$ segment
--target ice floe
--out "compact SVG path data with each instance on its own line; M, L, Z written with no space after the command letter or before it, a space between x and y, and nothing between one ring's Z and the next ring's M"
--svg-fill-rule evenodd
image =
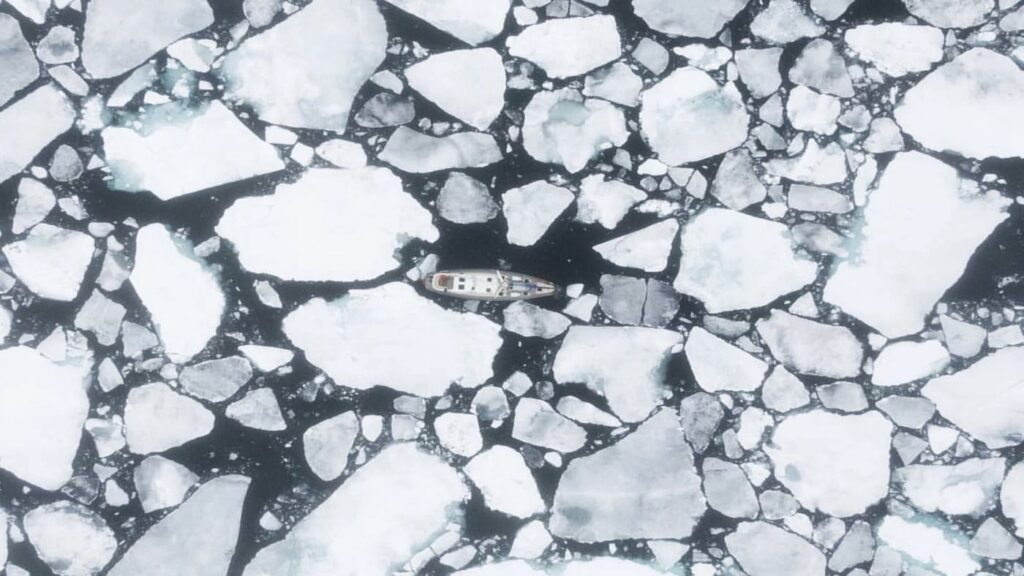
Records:
M544 181L535 181L507 191L502 195L502 206L508 225L507 239L510 244L522 246L530 246L536 243L545 233L554 221L571 205L575 197L570 190Z
M620 267L640 269L646 272L659 272L665 269L679 226L677 220L669 219L596 245L594 249L606 260Z
M746 6L749 0L727 0L715 3L685 2L674 2L670 0L636 0L633 5L634 11L651 29L671 35L702 38L712 38Z
M878 540L897 552L910 563L926 570L934 569L947 576L967 576L976 572L981 566L974 560L966 549L955 541L953 535L925 517L908 520L899 516L888 515L879 523L877 531Z
M981 516L994 505L1007 467L1003 458L971 458L953 466L941 465L913 465L898 469L895 474L902 491L914 506L924 512L940 511L950 515L964 515Z
M0 111L0 132L6 136L0 141L0 184L20 172L30 164L41 151L55 139L72 127L76 114L72 103L62 91L52 84L47 83L37 88Z
M493 136L489 134L474 132L460 132L441 137L437 137L422 133L401 125L390 137L378 158L405 172L416 173L427 173L454 169L477 168L490 165L501 160L503 156Z
M2 252L10 264L15 275L30 291L43 298L60 301L71 301L76 298L94 253L94 239L88 235L77 231L64 229L48 224L39 224L32 228L25 238L3 246Z
M6 104L17 92L26 87L39 77L40 70L31 46L24 36L16 18L3 13L0 17L0 61L0 65L5 71L3 78L0 78L0 106Z
M321 480L330 481L340 476L348 464L350 452L359 433L359 422L354 412L349 411L322 421L310 427L303 433L302 440L304 455L309 467Z
M183 502L187 494L199 482L199 477L183 465L159 455L151 455L142 460L136 467L133 474L133 482L142 508L146 513L173 507Z
M479 48L438 53L407 68L405 74L409 86L456 118L480 130L486 130L501 112L505 104L504 99L506 76L500 54L490 48Z
M507 14L511 5L511 0L384 0L388 3L471 45L477 45L492 39L503 31Z
M757 322L757 330L768 346L773 355L788 368L800 374L833 378L853 378L859 376L864 354L863 347L854 334L846 327L829 325L798 317L779 310L773 310L768 317Z
M527 152L538 161L561 165L572 174L583 170L591 159L605 149L623 144L629 136L624 114L612 104L600 99L585 98L575 89L566 88L556 91L536 93L524 111L523 145Z
M546 508L533 477L522 456L513 449L506 446L497 445L474 457L465 468L466 475L482 493L487 507L517 518L525 518L544 512Z
M26 513L23 519L24 531L40 559L59 576L92 576L100 573L108 564L115 554L118 543L113 531L101 517L81 504L65 501L58 501L37 507Z
M844 39L848 47L862 60L873 65L881 71L893 77L901 77L909 74L927 71L943 57L944 36L941 30L927 26L917 26L893 22L876 24L866 24L847 30Z
M552 78L565 78L582 75L621 56L622 48L617 23L613 17L605 15L582 18L554 19L528 27L518 35L510 36L506 42L510 55L528 60L536 64Z
M633 206L647 198L647 194L643 191L618 180L610 180L600 175L591 175L584 178L581 183L577 204L576 220L585 223L598 223L605 228L610 230L615 229L618 224L626 215Z
M147 454L165 451L206 435L214 428L214 415L200 403L177 393L164 383L152 383L130 389L127 399L125 410L125 424L126 438L131 451L138 454Z
M826 561L824 554L804 538L771 524L760 522L742 522L736 530L725 538L726 546L729 552L751 576L820 576L825 573Z
M735 346L715 336L703 328L695 327L690 333L685 346L686 356L698 385L707 392L732 391L741 391L748 392L756 390L763 382L768 367L766 363Z

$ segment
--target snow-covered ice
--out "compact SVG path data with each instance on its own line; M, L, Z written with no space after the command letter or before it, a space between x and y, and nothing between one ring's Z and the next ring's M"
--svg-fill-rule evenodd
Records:
M199 477L183 465L160 455L151 455L142 460L135 468L133 476L133 482L142 508L146 513L168 508L174 507L183 502L187 494L199 482Z
M897 552L905 559L923 569L933 569L946 576L969 576L981 568L980 564L972 558L968 551L955 540L952 531L930 522L928 517L908 520L899 516L888 515L879 523L877 530L878 540Z
M521 246L531 246L539 240L553 223L572 203L575 198L571 191L563 187L554 185L542 180L538 180L506 191L502 196L502 208L508 224L507 236L509 243Z
M702 38L712 38L748 4L749 0L726 0L714 3L692 2L675 2L671 0L638 0L633 3L634 11L651 29L671 35Z
M244 358L236 356L222 358L205 361L184 367L180 372L178 379L182 389L189 394L198 398L211 402L221 402L231 397L252 378L253 373L251 364Z
M866 24L847 30L844 36L845 43L860 59L872 65L890 76L899 77L928 70L943 57L944 36L941 30L928 26L918 26L894 22L886 22L877 24Z
M623 112L608 102L593 98L585 98L577 89L565 88L557 91L540 92L535 95L524 110L523 145L526 151L538 161L561 165L572 174L583 170L592 159L603 150L624 144L629 135Z
M591 175L584 178L581 182L579 195L577 199L577 207L576 220L585 223L598 223L605 228L610 230L614 229L634 205L648 198L644 191L620 181L607 179L600 175Z
M126 437L130 450L137 454L147 454L165 451L206 435L213 429L215 416L197 401L179 394L163 383L152 383L130 389L125 408L125 425Z
M727 153L723 158L716 173L709 193L727 207L737 211L741 211L750 206L763 201L767 195L767 190L758 177L755 167L755 163L749 152L743 148L738 148Z
M0 183L4 182L20 172L29 165L38 154L56 138L71 128L76 116L74 106L65 94L52 83L48 83L37 88L0 111L0 133L6 135L0 141Z
M503 329L527 337L536 337L548 339L554 338L565 332L571 324L571 320L559 313L548 310L526 301L519 301L511 304L503 310Z
M812 543L797 535L769 523L759 521L741 523L737 529L725 538L726 546L729 552L751 576L824 576L826 566L826 557Z
M945 465L912 465L897 469L895 476L903 493L916 508L924 512L940 511L950 515L971 515L977 517L983 515L997 501L999 488L1003 480L1006 467L1004 458L971 458L953 466Z
M94 253L94 239L88 235L74 230L70 230L44 223L34 226L24 239L4 245L1 251L10 264L15 275L30 291L43 298L59 301L71 301L76 298Z
M859 376L864 354L863 347L854 334L846 327L829 325L798 317L779 310L772 310L768 317L757 322L757 331L777 360L796 373L831 378L853 378Z
M5 104L19 91L29 85L39 77L40 70L39 65L34 56L31 46L23 34L17 20L12 16L5 14L0 14L0 64L5 72L0 81L0 106Z
M511 5L511 0L384 0L388 3L420 19L466 43L474 46L492 39L503 31L507 14Z
M348 464L350 452L359 433L359 423L355 412L348 411L322 421L308 428L302 435L303 452L307 463L312 471L322 480L331 481L339 477Z
M506 42L510 55L534 62L552 78L566 78L581 75L616 59L621 55L622 49L617 23L613 17L602 15L583 18L554 19L528 27L518 35L510 36Z
M905 4L908 11L915 16L924 20L933 25L944 28L968 28L984 23L988 15L995 6L995 0L906 0Z
M237 422L243 426L257 430L273 432L284 431L288 427L274 393L270 388L259 388L253 390L229 405L225 410L225 416Z
M586 430L558 413L547 402L533 398L521 398L516 406L512 432L512 437L521 442L565 453L576 451L585 444L587 436Z
M594 248L604 259L620 267L638 269L648 272L659 272L665 269L679 226L677 220L669 219L651 225L639 230L612 239L597 245Z
M521 455L513 449L502 445L496 445L474 457L465 467L466 475L482 493L487 507L516 518L526 518L544 512L546 508L538 490L535 480Z
M102 517L80 504L67 501L58 501L34 508L25 514L23 521L25 533L40 559L59 576L93 576L100 573L109 563L117 550L117 538Z
M473 49L453 51L436 54L407 68L405 74L409 86L456 118L480 130L486 130L502 111L505 103L504 99L506 76L500 55L492 48Z
M702 328L694 327L686 341L685 350L686 356L698 385L707 392L732 391L752 392L762 385L768 367L766 363L741 349L721 339Z
M477 168L494 164L502 159L502 153L493 137L489 134L477 132L460 132L441 137L431 136L401 125L390 137L378 158L404 172L417 173L427 173L455 169Z
M885 347L874 361L874 370L872 376L872 384L879 386L896 386L927 377L942 371L951 363L951 357L945 347L939 341L930 340L922 342L905 341L893 343Z

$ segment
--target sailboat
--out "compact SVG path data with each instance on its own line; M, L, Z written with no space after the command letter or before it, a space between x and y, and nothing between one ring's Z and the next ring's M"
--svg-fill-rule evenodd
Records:
M559 289L554 283L534 276L508 271L476 269L439 271L427 274L422 281L427 290L434 293L466 299L501 301L510 301L534 299L558 294Z

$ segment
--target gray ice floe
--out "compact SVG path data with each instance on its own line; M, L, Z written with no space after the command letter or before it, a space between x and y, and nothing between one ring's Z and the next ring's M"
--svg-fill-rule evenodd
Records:
M331 481L339 477L348 464L349 456L360 430L356 412L348 411L322 421L308 428L302 435L303 452L307 463L311 470L323 481Z
M58 576L96 576L107 566L117 550L117 538L104 519L88 508L77 503L62 500L39 506L27 512L22 521L25 534L32 545L38 557Z
M129 448L135 454L149 454L168 450L209 434L214 427L214 414L197 401L177 393L164 383L152 383L132 388L128 394L125 407L125 430Z
M584 169L591 160L603 150L624 144L629 135L623 112L607 101L585 97L577 90L570 87L554 91L542 91L535 94L525 108L522 135L524 148L530 156L541 162L563 165L570 173L576 173Z
M703 328L695 327L690 332L685 345L685 353L697 383L703 389L712 393L724 391L749 392L756 390L763 382L769 365L741 349L715 336Z
M547 402L534 398L521 398L515 408L512 437L518 441L564 453L574 452L585 444L587 436L586 430L557 412Z
M253 372L250 363L244 358L237 356L227 357L200 362L183 368L180 372L178 378L182 390L191 395L210 402L221 402L231 397L252 378Z
M735 531L725 537L726 548L744 570L752 576L824 576L826 568L826 557L814 545L800 536L769 523L759 521L741 523Z
M863 346L847 327L825 324L798 317L779 310L772 310L770 317L757 321L757 330L774 356L788 368L800 374L833 378L854 378L860 374L864 355Z
M968 28L980 25L985 22L989 14L995 7L995 0L905 0L906 9L913 15L933 25L943 28Z
M713 3L695 2L678 2L671 0L638 0L633 3L634 12L652 29L669 35L702 38L712 38L746 6L749 0L725 0Z
M24 36L17 20L12 16L5 14L0 14L0 69L4 69L4 73L0 80L0 107L5 104L19 91L26 87L39 77L39 65L35 57L31 46Z
M74 324L77 329L93 333L99 344L106 346L112 346L120 333L122 322L127 310L124 306L108 297L98 290L94 290L90 296L81 307L75 317Z
M61 228L43 223L33 227L25 238L5 245L1 250L18 280L39 297L51 300L70 302L76 298L93 256L95 246L93 237L81 232Z
M275 394L270 388L258 388L249 392L239 399L227 406L224 414L229 418L248 428L264 431L276 432L285 430L287 426Z
M702 465L703 488L709 507L731 518L744 518L751 519L756 518L760 510L757 497L744 471L737 464L716 458L705 458Z
M524 31L507 39L506 44L511 56L531 61L543 69L550 78L566 78L581 75L619 58L622 52L621 41L615 17L608 15L597 15L588 17L553 19L527 27Z
M725 154L716 172L710 193L723 204L733 210L741 211L750 206L763 201L767 194L767 190L760 180L755 169L756 164L748 151L744 148L738 148Z
M461 132L438 137L425 134L404 126L399 126L387 141L377 158L405 172L416 173L427 173L447 170L484 167L500 161L503 155L493 136L489 134L476 132Z
M470 176L460 172L451 172L437 196L437 205L440 216L448 221L459 224L485 223L494 218L499 212L499 208L486 185Z
M764 98L773 94L781 85L782 79L779 70L779 64L783 50L779 48L766 48L760 49L750 48L735 51L734 57L740 79L754 98Z

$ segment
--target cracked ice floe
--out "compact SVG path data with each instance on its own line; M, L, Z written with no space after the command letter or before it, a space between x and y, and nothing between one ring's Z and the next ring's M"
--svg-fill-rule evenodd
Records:
M766 363L741 349L715 336L703 328L696 327L691 330L685 346L686 356L698 385L708 392L732 391L751 392L761 386L768 368Z
M966 52L932 72L907 92L895 111L895 118L905 132L926 147L938 151L951 151L968 157L982 159L989 157L1007 158L1024 156L1024 109L1019 105L1024 95L1024 71L1010 58L985 48L976 48Z
M819 410L808 412L789 416L777 426L770 442L764 449L772 461L776 478L791 491L805 508L840 517L848 517L860 514L887 495L890 471L890 447L893 425L877 411L854 415L839 415Z
M859 375L864 353L862 345L848 328L841 326L833 326L798 317L779 310L773 310L769 317L758 321L757 330L774 356L788 368L798 373L831 378L852 378Z
M594 249L606 260L620 267L639 269L648 272L659 272L665 269L679 226L678 220L669 219L596 245Z
M178 102L150 109L141 119L140 127L108 127L101 132L105 159L112 173L111 188L127 191L150 191L163 201L217 186L282 170L285 166L274 147L257 137L218 100L190 110Z
M451 172L438 195L436 202L440 216L448 221L461 224L484 223L494 218L499 213L499 207L493 198L487 186L481 182L463 173L457 172Z
M152 455L142 460L136 467L133 474L133 482L138 495L140 504L146 513L176 506L184 501L186 495L199 480L199 477L186 467L178 463L159 455Z
M37 224L24 239L6 245L1 249L16 276L25 286L39 297L59 301L70 301L75 299L92 258L95 246L93 238L81 232L59 228L48 224Z
M130 277L130 282L150 315L166 354L175 363L185 362L204 348L209 340L216 335L225 307L225 298L214 272L195 255L192 245L185 239L177 238L163 225L151 224L140 229L136 237L135 266Z
M993 352L967 368L956 373L931 379L921 390L921 394L935 403L941 415L956 426L993 449L1015 446L1024 441L1024 424L1018 415L1024 410L1024 385L1019 375L1024 368L1024 347L1007 347Z
M580 192L577 202L576 220L587 224L598 223L605 228L613 230L635 204L647 199L647 193L637 188L617 180L606 180L605 175L595 174L586 177L581 181Z
M23 480L46 490L56 490L71 478L73 461L79 446L83 426L89 411L89 401L86 395L87 384L81 367L54 363L33 349L19 346L0 350L0 452L0 466Z
M959 544L952 530L943 528L941 522L931 517L923 516L910 520L891 515L885 517L878 526L877 533L879 541L897 552L910 564L948 576L969 576L981 568L964 547Z
M197 401L179 394L162 382L158 382L132 388L129 392L125 408L125 433L129 448L135 454L146 454L165 451L206 435L214 428L214 414Z
M503 31L507 14L511 6L511 0L384 0L388 3L471 45L477 45L493 38Z
M503 325L504 329L526 337L535 337L549 339L555 338L567 330L571 324L571 320L559 313L545 309L525 301L521 301L510 304L503 312Z
M1007 215L1006 208L1010 202L995 191L981 192L969 182L960 179L955 169L933 158L917 152L899 153L885 170L876 189L871 193L859 231L859 245L854 246L853 255L838 265L825 287L824 300L866 323L891 339L921 330L925 318L945 291L959 278L974 251ZM930 257L938 252L944 256L939 259ZM908 212L916 214L915 218L907 219Z
M136 576L143 573L149 576L171 576L182 574L197 576L222 576L227 573L238 539L243 504L250 485L250 478L238 475L227 475L215 478L202 485L186 501L148 530L126 550L121 558L109 572L108 576Z
M486 130L501 112L504 106L506 76L501 56L491 48L458 50L435 54L405 69L405 75L410 87L456 118L480 130Z
M541 180L508 190L502 195L502 208L508 224L507 237L509 243L521 246L530 246L536 243L545 233L551 225L573 202L574 196L570 190Z
M336 574L341 575L384 574L405 563L417 552L427 547L446 527L462 502L469 497L468 491L456 471L438 458L424 453L411 444L398 444L385 449L346 480L330 497L294 526L284 539L260 550L244 570L244 576L279 576L283 574Z
M641 422L671 394L665 380L670 360L683 341L678 333L662 329L631 327L593 327L575 326L570 329L556 355L552 369L555 379L560 383L582 382L591 390L605 397L612 412L626 422Z
M604 274L600 277L601 293L599 301L602 311L611 319L619 324L638 325L660 328L669 324L679 310L679 299L677 294L668 283L655 279L646 279Z
M217 233L232 243L242 265L250 272L273 275L286 280L347 282L373 279L400 266L396 252L415 237L432 243L440 236L431 221L431 214L403 190L401 180L386 168L369 167L358 169L310 169L297 182L280 184L273 194L240 199L227 209L216 227Z
M687 222L681 234L682 255L679 272L674 282L674 288L679 292L700 299L710 313L758 307L769 303L814 281L817 271L816 263L795 254L785 225L730 210L712 208L706 210Z
M721 86L705 72L695 68L686 67L678 69L643 93L639 119L642 132L659 159L666 164L674 165L701 160L728 151L742 144L747 138L750 118L738 89L731 82Z
M113 532L102 518L82 505L66 501L58 501L37 507L25 514L23 521L25 533L40 559L59 576L93 576L100 573L112 559L117 549L117 540Z
M934 63L941 61L943 56L944 36L941 30L927 26L917 26L900 23L889 22L878 24L868 24L849 29L844 33L844 39L848 47L861 59L873 65L881 71L893 77L900 77L910 74L929 70Z
M523 145L528 154L538 161L562 165L572 174L585 168L589 161L603 150L624 144L629 135L624 114L617 107L604 100L583 97L580 91L570 88L554 91L542 91L533 96L524 111L524 122L522 131Z
M836 128L836 121L839 117L841 105L839 99L827 94L821 94L803 86L796 86L790 92L786 101L786 113L791 125L797 130L810 131L825 135L833 133Z
M218 72L225 82L225 97L252 105L261 121L288 126L345 132L354 96L383 61L388 37L384 21L375 2L371 0L315 0L298 12L267 31L250 38L225 57Z
M510 55L528 60L538 65L552 78L566 78L581 75L620 57L622 50L618 28L614 17L607 15L598 15L589 17L554 19L528 27L518 35L509 37L506 42Z
M52 84L44 84L0 111L0 134L5 135L0 141L0 184L19 173L32 162L41 150L73 126L76 114L73 104L62 91Z
M747 5L749 0L724 0L712 3L700 2L679 2L672 0L636 0L633 4L634 11L651 29L671 35L702 38L712 38Z
M835 142L831 142L824 147L820 146L815 139L810 139L807 143L805 149L797 156L789 158L769 160L767 167L768 171L776 175L793 181L821 185L837 184L846 180L848 173L846 158L843 148Z
M283 330L290 340L306 353L306 359L321 369L339 385L359 389L367 389L377 385L424 397L440 395L454 382L465 388L478 386L493 375L491 363L501 344L500 327L482 316L446 310L417 294L412 287L399 283L391 283L372 289L351 291L341 298L330 302L317 298L302 305L284 319ZM403 357L403 362L393 362L395 357Z
M23 35L17 20L6 14L0 14L0 69L4 69L4 74L0 78L0 106L4 105L13 97L16 92L26 87L39 77L39 66L33 54L32 48Z
M1003 480L1006 464L1004 458L971 458L952 466L944 465L911 465L896 470L895 477L903 492L914 506L924 512L940 511L950 515L969 515L980 517L995 504L997 493Z
M466 475L481 492L487 507L517 518L525 518L545 512L546 508L535 481L522 455L511 447L497 445L474 457L464 468Z
M906 341L892 343L883 348L874 362L871 383L877 386L895 386L907 383L933 375L945 369L951 361L950 355L941 342L934 340L920 342Z
M688 538L707 508L700 487L701 482L693 463L693 453L680 430L677 413L671 409L664 409L653 416L629 435L610 446L589 455L572 459L560 479L555 494L549 528L554 535L580 542L602 542L612 540L640 538Z
M824 576L826 567L826 558L815 546L803 538L776 526L763 522L742 522L734 532L725 537L726 548L744 570L752 576Z
M437 137L422 133L405 126L399 126L387 141L378 158L405 172L416 173L426 173L454 169L475 168L487 166L502 160L503 155L493 136L487 133L463 132Z

